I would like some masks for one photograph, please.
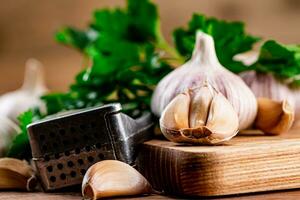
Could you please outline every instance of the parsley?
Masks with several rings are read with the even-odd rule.
[[[150,109],[150,100],[154,88],[161,78],[171,71],[171,67],[166,59],[162,58],[159,50],[171,49],[165,41],[161,33],[158,12],[156,6],[148,0],[128,0],[127,8],[110,10],[106,9],[97,10],[94,12],[92,21],[86,30],[80,30],[69,27],[64,28],[56,34],[57,41],[81,51],[89,60],[93,64],[80,72],[76,77],[75,83],[71,85],[67,93],[50,94],[42,97],[47,105],[47,114],[52,114],[60,111],[87,107],[115,102],[120,102],[123,107],[123,111],[133,117],[138,117],[145,111]]]
[[[259,57],[257,62],[253,64],[250,68],[258,72],[263,73],[271,73],[277,78],[293,86],[300,86],[300,45],[284,45],[277,42],[273,40],[269,40],[264,43],[261,47]]]
[[[31,158],[31,150],[27,133],[27,125],[41,118],[41,114],[39,110],[37,109],[31,109],[21,114],[18,118],[19,123],[21,131],[14,139],[11,146],[10,147],[7,154],[8,157],[13,157],[22,159],[25,158]]]
[[[194,46],[195,40],[196,31],[199,30],[211,35],[214,38],[216,51],[220,63],[231,71],[237,73],[247,70],[245,66],[241,62],[233,60],[234,56],[252,49],[253,44],[260,40],[258,37],[251,36],[245,33],[244,24],[240,22],[228,22],[220,20],[213,18],[209,18],[203,15],[198,14],[194,14],[188,25],[187,29],[181,28],[176,29],[173,33],[176,47],[179,52],[188,59],[191,57]]]

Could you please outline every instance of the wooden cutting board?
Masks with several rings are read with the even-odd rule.
[[[150,182],[155,189],[171,194],[180,195],[205,196],[215,196],[246,193],[297,188],[300,188],[300,131],[281,136],[267,136],[252,134],[245,134],[234,138],[225,144],[218,146],[189,146],[170,142],[163,140],[152,140],[143,144],[141,151],[139,155],[138,164],[140,170]]]

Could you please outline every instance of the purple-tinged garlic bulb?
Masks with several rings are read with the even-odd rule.
[[[191,89],[201,86],[206,82],[212,85],[212,87],[221,92],[229,101],[238,115],[239,119],[239,129],[245,129],[251,126],[255,119],[257,111],[257,100],[252,92],[239,76],[236,75],[229,71],[220,64],[216,55],[213,38],[205,33],[198,31],[196,38],[196,42],[192,58],[186,63],[173,71],[161,80],[154,92],[151,104],[151,108],[154,114],[160,117],[163,111],[170,102],[179,94]]]
[[[288,86],[278,80],[271,74],[266,74],[258,73],[254,71],[248,71],[240,74],[240,75],[244,81],[249,87],[257,98],[267,98],[276,101],[283,101],[287,100],[292,107],[295,107],[295,100],[294,96],[292,92],[288,87]]]
[[[173,142],[198,144],[218,144],[228,140],[235,136],[238,132],[239,122],[238,116],[229,101],[219,92],[213,88],[207,83],[199,88],[190,89],[183,93],[176,96],[167,106],[164,110],[160,119],[160,127],[163,134],[166,138]]]

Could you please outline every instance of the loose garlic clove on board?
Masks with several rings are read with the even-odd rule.
[[[257,117],[255,123],[255,127],[261,130],[266,134],[274,135],[278,135],[287,132],[291,127],[293,123],[294,119],[294,115],[295,115],[293,106],[286,100],[282,101],[275,101],[270,99],[264,98],[258,98],[258,112]]]

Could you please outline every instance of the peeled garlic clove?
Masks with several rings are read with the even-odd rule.
[[[229,140],[237,134],[239,122],[237,114],[228,100],[219,92],[213,89],[208,83],[199,88],[190,89],[183,94],[180,94],[171,101],[163,112],[160,121],[160,127],[162,132],[166,138],[174,142],[178,142],[198,144],[217,144]],[[185,123],[174,123],[176,118],[185,121]],[[186,103],[190,102],[189,109],[186,108]],[[182,112],[173,112],[181,109]],[[189,98],[189,102],[185,100]],[[181,96],[187,96],[184,98]],[[185,108],[182,108],[183,104]]]
[[[34,189],[35,188],[37,184],[37,180],[34,174],[34,173],[33,169],[29,166],[27,162],[12,158],[1,158],[0,161],[0,190],[3,189],[17,189],[30,191]]]
[[[266,134],[277,135],[287,132],[291,127],[294,119],[294,110],[290,103],[286,100],[280,102],[278,101],[274,101],[270,99],[263,98],[259,98],[258,101],[258,112],[257,117],[255,123],[255,127],[265,132]]]
[[[207,81],[225,96],[231,104],[238,115],[239,119],[239,129],[245,129],[251,126],[255,119],[257,111],[257,100],[252,92],[239,76],[236,75],[224,68],[219,62],[215,52],[214,42],[212,37],[202,32],[197,32],[196,38],[196,42],[192,58],[186,63],[173,71],[161,80],[155,90],[152,98],[151,107],[152,112],[157,116],[160,117],[167,106],[178,94],[181,94],[190,89],[201,86]]]
[[[90,199],[94,200],[99,198],[103,198],[119,196],[126,196],[144,194],[149,194],[152,190],[150,185],[146,179],[136,170],[128,164],[119,161],[113,160],[106,160],[97,163],[90,167],[86,173],[83,180],[82,185],[82,194],[85,199]]]
[[[26,63],[25,79],[24,80],[23,86],[19,89],[15,91],[7,93],[1,96],[0,97],[0,116],[6,117],[17,123],[17,117],[23,112],[31,108],[38,106],[42,111],[45,110],[45,104],[40,100],[40,96],[44,94],[47,90],[44,83],[43,67],[41,63],[34,59],[29,59]]]

